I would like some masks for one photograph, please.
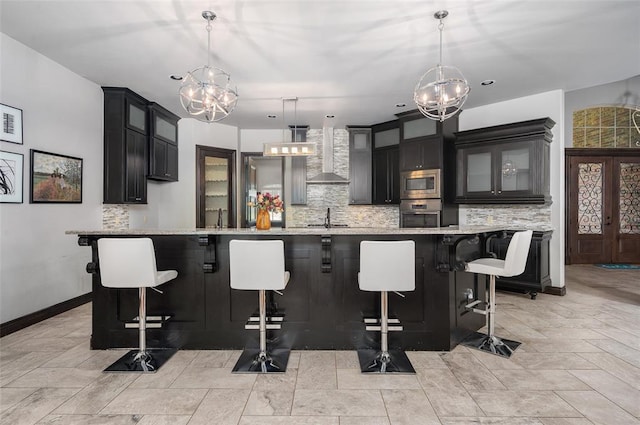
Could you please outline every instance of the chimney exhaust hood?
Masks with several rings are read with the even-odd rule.
[[[322,160],[322,172],[319,174],[307,180],[307,184],[348,184],[350,181],[334,173],[334,127],[323,127],[323,136],[322,151],[323,155]]]

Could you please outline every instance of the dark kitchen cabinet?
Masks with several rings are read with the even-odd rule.
[[[148,159],[148,118],[147,101],[132,91],[125,88],[103,87],[104,99],[104,172],[103,186],[104,203],[146,204],[147,200],[146,182]]]
[[[389,147],[373,150],[373,195],[372,204],[400,204],[399,194],[400,190],[399,181],[400,177],[399,172],[399,149],[396,145]]]
[[[552,235],[552,231],[534,231],[526,263],[525,270],[521,275],[512,277],[496,277],[496,288],[518,292],[529,293],[534,300],[538,292],[544,292],[546,287],[551,286],[550,271],[550,252],[549,248]],[[515,231],[506,231],[506,238],[492,238],[490,244],[490,251],[496,254],[497,258],[504,259],[506,255],[507,248]]]
[[[178,181],[178,123],[179,117],[170,112],[158,104],[153,102],[148,105],[149,115],[149,127],[150,131],[149,140],[149,179],[164,181]]]
[[[351,126],[347,126],[349,134],[349,176],[350,180],[349,185],[349,204],[356,205],[371,204],[372,196],[372,150],[371,129]]]
[[[427,138],[419,140],[402,142],[400,152],[400,166],[401,170],[406,171],[426,169],[438,169],[442,168],[442,164],[441,160],[442,154],[442,138],[439,136],[432,136]]]
[[[380,205],[400,204],[400,199],[399,195],[400,189],[399,154],[400,132],[398,121],[394,120],[372,126],[372,141],[373,145],[372,164],[372,203]]]
[[[550,187],[550,144],[552,140],[551,128],[556,124],[549,118],[533,120],[460,132],[456,133],[456,156],[458,172],[456,186],[456,202],[464,204],[480,203],[487,204],[551,204]]]
[[[400,131],[400,171],[411,171],[425,169],[444,169],[445,155],[444,149],[445,143],[453,143],[453,134],[458,128],[458,116],[451,117],[443,122],[435,121],[424,117],[418,110],[397,114]]]

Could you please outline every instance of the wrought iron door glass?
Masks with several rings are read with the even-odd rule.
[[[603,163],[580,163],[578,174],[578,234],[602,234],[603,219]]]

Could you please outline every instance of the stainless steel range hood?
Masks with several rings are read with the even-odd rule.
[[[334,127],[323,127],[322,160],[322,172],[319,174],[307,180],[307,184],[348,184],[350,181],[334,173]]]

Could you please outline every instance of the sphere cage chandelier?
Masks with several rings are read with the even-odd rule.
[[[428,70],[421,78],[414,90],[414,100],[422,114],[430,119],[442,121],[456,114],[462,107],[467,98],[470,88],[467,81],[459,70],[455,66],[442,66],[442,34],[444,26],[443,19],[448,15],[448,11],[444,10],[435,13],[434,17],[439,20],[440,44],[439,62],[436,66]]]
[[[238,97],[236,86],[232,86],[230,75],[226,72],[210,65],[210,44],[212,23],[216,18],[216,14],[210,11],[203,11],[202,16],[207,22],[206,29],[208,33],[207,56],[207,65],[195,69],[189,72],[183,79],[179,90],[180,100],[183,107],[192,117],[208,123],[220,121],[228,116],[234,109],[237,103]]]

